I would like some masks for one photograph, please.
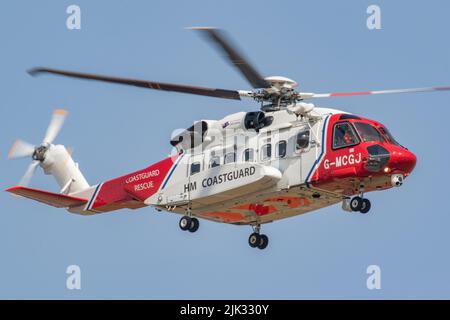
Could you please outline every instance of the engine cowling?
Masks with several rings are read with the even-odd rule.
[[[247,112],[244,118],[244,128],[247,130],[252,130],[250,129],[258,130],[262,129],[265,125],[266,116],[265,116],[264,112],[259,111],[255,112]]]

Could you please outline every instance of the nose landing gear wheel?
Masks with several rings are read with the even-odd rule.
[[[368,213],[371,207],[371,202],[367,199],[363,199],[362,201],[362,205],[360,211],[363,215],[364,214]]]
[[[357,196],[353,198],[352,198],[350,202],[350,206],[351,210],[356,212],[361,210],[361,209],[363,205],[363,199],[361,197]]]

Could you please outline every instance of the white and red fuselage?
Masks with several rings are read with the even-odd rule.
[[[216,221],[235,224],[261,224],[304,213],[337,203],[355,194],[392,188],[391,176],[398,173],[407,178],[417,162],[414,154],[398,144],[383,125],[377,122],[332,109],[316,108],[308,117],[299,117],[285,109],[257,115],[243,112],[228,116],[218,121],[206,120],[200,121],[170,141],[174,147],[173,155],[146,168],[90,187],[60,195],[48,192],[41,195],[29,188],[20,191],[18,186],[8,190],[46,203],[67,208],[70,212],[86,215],[108,212],[124,208],[135,209],[151,205],[158,209],[184,214],[189,210],[193,216]],[[265,124],[255,130],[249,129],[254,123],[248,121],[258,117]],[[54,168],[47,167],[47,171],[67,170],[56,163]]]

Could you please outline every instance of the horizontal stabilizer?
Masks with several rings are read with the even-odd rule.
[[[6,191],[11,193],[35,200],[55,207],[62,208],[67,208],[80,206],[87,203],[89,200],[85,199],[52,192],[36,189],[20,186],[16,186],[6,189]]]

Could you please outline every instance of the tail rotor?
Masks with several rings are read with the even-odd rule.
[[[57,109],[53,112],[52,117],[44,138],[41,144],[37,146],[19,139],[12,146],[8,154],[8,159],[17,159],[27,157],[31,157],[32,161],[28,167],[24,175],[18,185],[24,186],[28,186],[37,167],[45,160],[46,154],[52,143],[57,136],[61,129],[67,115],[67,111],[62,109]]]

